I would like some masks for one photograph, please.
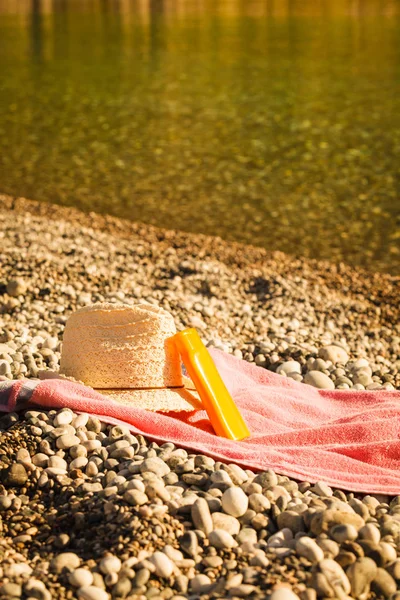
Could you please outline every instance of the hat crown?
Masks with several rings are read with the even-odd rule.
[[[62,353],[60,363],[60,372],[67,376],[77,379],[94,388],[101,389],[117,389],[158,388],[182,386],[182,378],[180,357],[174,345],[168,339],[177,332],[171,315],[161,308],[145,304],[134,305],[99,303],[80,309],[71,315],[66,324],[63,338]]]

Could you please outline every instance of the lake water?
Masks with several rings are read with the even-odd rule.
[[[308,257],[325,258],[400,274],[400,1],[368,0],[206,0],[30,0],[0,0],[0,191],[111,214],[164,227],[211,234]]]

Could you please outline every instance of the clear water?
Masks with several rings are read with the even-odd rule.
[[[211,234],[308,257],[325,258],[400,274],[400,0],[365,0],[209,0],[31,0],[0,0],[0,191],[111,214],[164,227]]]

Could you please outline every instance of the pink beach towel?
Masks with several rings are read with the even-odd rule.
[[[277,472],[297,479],[313,482],[322,480],[333,486],[347,490],[368,493],[400,494],[400,392],[388,391],[325,391],[288,379],[216,350],[211,350],[212,356],[223,379],[243,415],[252,434],[250,438],[238,443],[216,436],[209,422],[205,411],[200,410],[189,413],[155,413],[115,403],[87,387],[64,380],[24,380],[0,383],[0,411],[13,411],[28,407],[59,408],[68,406],[74,411],[90,413],[109,423],[128,425],[132,433],[139,433],[158,442],[168,441],[225,462],[234,462],[244,467],[259,470],[273,469]]]

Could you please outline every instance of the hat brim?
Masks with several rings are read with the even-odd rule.
[[[122,405],[135,407],[155,412],[189,412],[201,409],[203,408],[200,398],[192,381],[188,378],[183,376],[183,388],[177,388],[121,389],[104,389],[92,388],[83,382],[54,371],[46,370],[41,370],[38,374],[39,379],[43,380],[48,379],[60,379],[67,380],[84,385],[110,399]]]

